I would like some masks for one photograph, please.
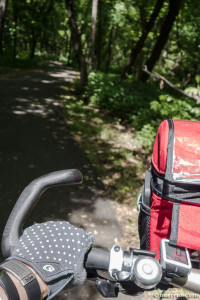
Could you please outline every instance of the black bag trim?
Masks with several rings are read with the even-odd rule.
[[[165,177],[166,179],[171,181],[172,179],[173,160],[173,155],[174,137],[174,124],[172,119],[168,119],[169,131],[168,137],[167,154],[166,168]]]
[[[138,221],[138,226],[140,242],[140,248],[144,250],[149,250],[150,248],[150,226],[151,210],[150,206],[151,200],[151,173],[147,171],[145,174],[145,179],[144,184],[142,188],[142,192],[139,203],[140,207],[140,211]]]
[[[143,203],[142,202],[140,209],[140,210],[149,215],[151,214],[151,208],[146,205]]]
[[[173,206],[172,214],[171,225],[170,243],[171,244],[176,245],[177,243],[178,236],[179,220],[180,204],[181,203],[174,203]]]
[[[144,250],[149,250],[150,248],[150,226],[151,212],[151,208],[146,205],[143,203],[141,203],[139,216],[138,221],[138,227],[140,243],[140,248]]]
[[[196,184],[188,183],[177,182],[173,181],[169,181],[162,176],[158,176],[158,172],[155,170],[153,166],[151,166],[151,185],[153,192],[154,192],[159,196],[166,200],[179,203],[182,201],[196,204],[200,204],[200,186]]]
[[[150,207],[151,199],[151,174],[148,170],[145,174],[145,180],[142,191],[142,202],[145,206]]]

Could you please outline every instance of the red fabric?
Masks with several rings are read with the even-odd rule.
[[[153,151],[152,157],[152,161],[153,165],[157,172],[162,173],[160,174],[165,174],[166,168],[167,151],[168,139],[169,127],[167,119],[160,124],[155,141]]]
[[[200,122],[177,120],[173,120],[174,124],[174,139],[173,148],[173,169],[172,171],[174,180],[186,179],[185,182],[189,179],[200,179]],[[151,200],[150,238],[150,250],[157,252],[157,258],[160,259],[160,243],[161,239],[170,237],[171,227],[171,222],[173,203],[169,201],[165,200],[153,193]],[[179,214],[179,223],[177,245],[200,251],[200,205],[181,203]],[[169,127],[167,119],[160,124],[155,141],[152,157],[152,163],[157,172],[161,174],[165,174],[166,168],[167,154]]]
[[[200,251],[200,206],[198,205],[181,203],[179,213],[179,223],[178,234],[177,245],[185,247],[191,249]]]
[[[165,200],[153,193],[152,195],[151,202],[152,203],[151,208],[150,230],[150,251],[155,251],[157,254],[156,258],[160,259],[160,245],[161,239],[166,238],[168,239],[170,235],[171,229],[171,222],[173,203],[169,202],[170,201]]]
[[[174,124],[174,140],[173,167],[174,179],[179,178],[200,178],[200,122],[190,121],[177,120],[173,120]]]

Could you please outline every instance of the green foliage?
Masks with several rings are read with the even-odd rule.
[[[67,21],[67,13],[64,1],[59,1],[59,3],[50,0],[46,1],[41,1],[37,0],[31,1],[22,0],[22,1],[12,0],[8,2],[8,6],[6,14],[6,19],[4,37],[4,57],[21,57],[22,55],[31,56],[31,51],[34,51],[32,59],[35,53],[40,54],[59,55],[66,53],[66,46],[68,38],[67,32],[68,28]]]
[[[165,55],[160,59],[160,63],[157,67],[158,72],[160,72],[168,78],[176,81],[181,86],[186,87],[188,83],[195,84],[195,77],[199,72],[200,38],[199,15],[196,9],[197,1],[185,0],[180,11],[179,15],[176,20],[173,27],[171,32],[169,41],[165,47]]]
[[[89,99],[90,105],[95,105],[108,110],[123,119],[127,118],[131,120],[133,113],[137,113],[139,109],[144,107],[152,98],[152,97],[156,97],[160,93],[158,89],[150,83],[146,84],[137,81],[133,81],[131,77],[126,81],[122,81],[118,75],[114,74],[107,74],[100,72],[91,72],[89,75],[89,81],[86,93]]]
[[[198,86],[200,83],[200,75],[196,75],[195,78],[195,80]]]
[[[176,94],[176,97],[166,93],[161,94],[156,100],[150,101],[148,109],[141,109],[137,115],[133,116],[133,124],[139,129],[136,134],[136,143],[137,141],[141,142],[142,146],[146,151],[151,152],[153,145],[157,129],[160,123],[165,119],[179,119],[194,120],[198,120],[200,115],[200,107],[194,101],[187,98],[179,97]]]
[[[3,37],[3,56],[11,58],[33,57],[35,54],[40,55],[44,54],[65,57],[66,61],[78,69],[78,61],[71,42],[72,35],[70,31],[65,1],[39,0],[10,0],[7,7],[4,32]],[[96,39],[94,65],[99,70],[109,72],[118,69],[120,74],[123,67],[129,58],[131,51],[141,36],[144,31],[145,25],[149,21],[156,4],[157,0],[104,0],[99,1],[97,18]],[[178,17],[175,22],[169,39],[164,49],[163,55],[160,59],[156,66],[156,70],[174,81],[178,81],[185,88],[188,83],[194,85],[195,81],[195,76],[199,74],[200,37],[199,14],[196,8],[198,4],[197,0],[191,1],[185,0],[182,6]],[[82,51],[85,56],[88,66],[91,58],[91,53],[92,1],[78,0],[73,1],[75,22],[79,31],[82,44]],[[141,62],[139,58],[133,67],[133,73],[136,73],[144,64],[147,59],[150,55],[154,46],[162,25],[168,12],[169,5],[169,1],[164,1],[164,4],[152,28],[147,37],[141,53]],[[123,91],[119,91],[119,93],[123,95]]]
[[[148,124],[144,124],[141,130],[136,131],[136,135],[133,144],[136,149],[138,149],[138,145],[141,145],[141,147],[146,153],[150,153],[153,147],[154,142],[156,135],[156,130],[154,125],[150,123]]]
[[[20,58],[12,59],[10,59],[9,56],[7,57],[0,58],[0,70],[2,67],[15,68],[24,69],[35,68],[39,67],[45,62],[52,60],[61,60],[62,62],[62,58],[52,55],[35,55],[33,59],[28,58],[25,52],[23,56],[22,54]]]
[[[197,120],[200,116],[200,107],[194,100],[180,96],[180,94],[174,94],[171,89],[170,92],[166,87],[164,90],[160,90],[157,83],[145,83],[139,82],[130,77],[128,80],[121,82],[120,78],[115,74],[96,73],[92,72],[89,76],[89,82],[87,92],[87,97],[88,95],[90,105],[96,106],[109,111],[116,117],[120,117],[121,121],[128,120],[136,130],[136,134],[134,142],[135,146],[140,145],[147,152],[151,152],[157,129],[160,123],[165,119],[171,118],[178,119]],[[196,90],[195,86],[192,90]]]

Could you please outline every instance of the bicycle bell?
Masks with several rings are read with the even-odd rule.
[[[136,285],[144,289],[150,289],[154,287],[160,282],[162,275],[162,271],[161,267],[159,263],[155,258],[144,256],[139,256],[136,260],[134,264],[132,275],[132,279]]]

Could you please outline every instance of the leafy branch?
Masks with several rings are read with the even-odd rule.
[[[191,95],[187,93],[173,84],[163,76],[157,73],[153,73],[148,70],[146,65],[143,70],[145,72],[151,76],[159,80],[162,80],[164,82],[173,89],[178,92],[184,95],[185,96],[195,100],[198,103],[200,103],[200,97],[196,95]]]

